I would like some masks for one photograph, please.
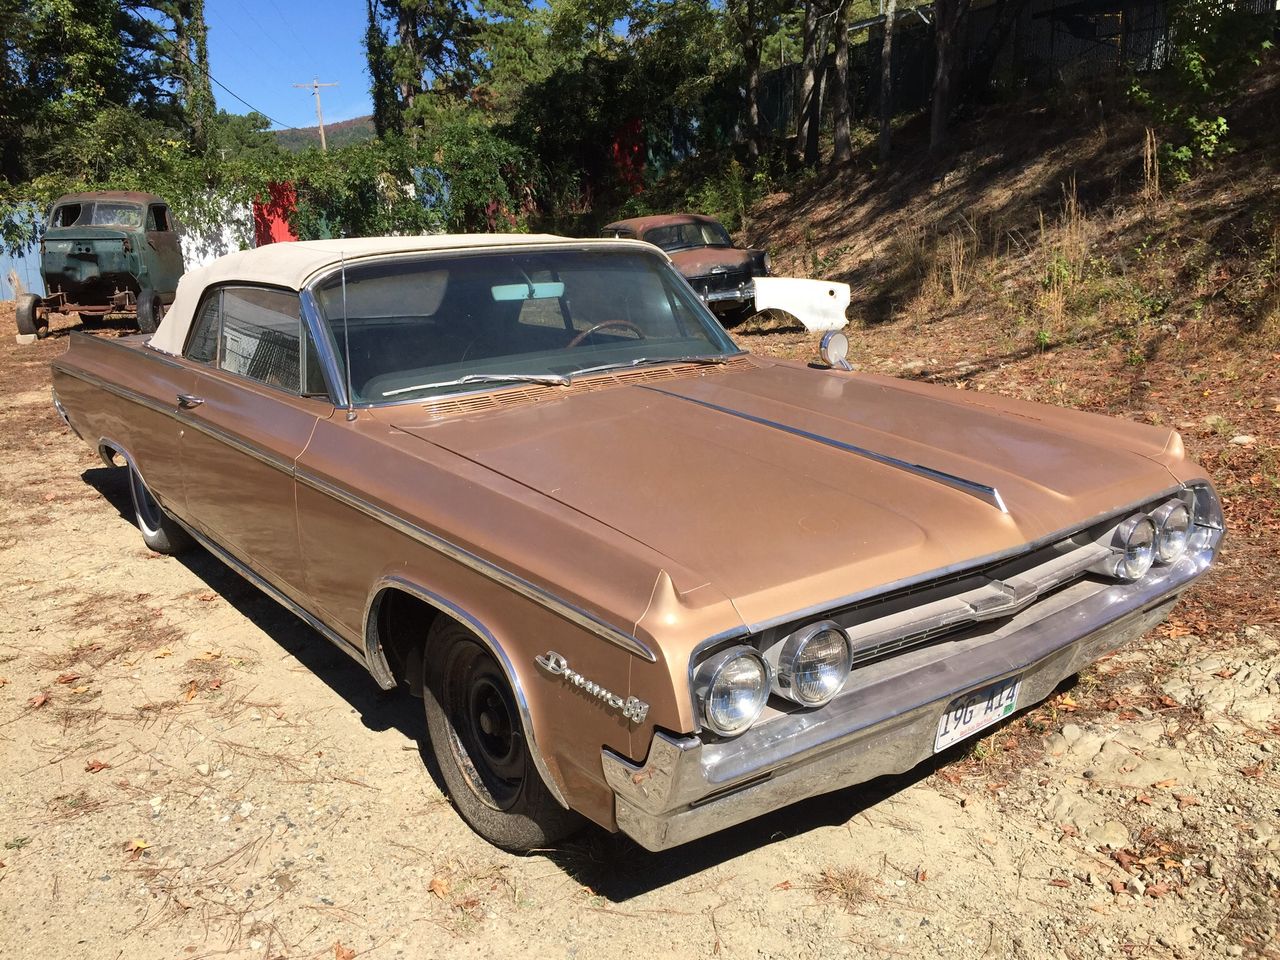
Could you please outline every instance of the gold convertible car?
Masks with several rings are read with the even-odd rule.
[[[288,243],[234,254],[187,274],[155,335],[105,339],[77,333],[54,366],[54,405],[76,434],[128,470],[138,526],[149,547],[167,553],[199,542],[363,665],[382,688],[404,687],[424,700],[429,740],[458,813],[481,835],[509,850],[547,846],[587,819],[660,851],[808,797],[906,769],[1049,695],[1063,679],[1163,620],[1180,592],[1208,568],[1223,536],[1223,515],[1211,484],[1172,430],[820,365],[756,358],[737,347],[659,249],[637,241],[521,236],[441,236]]]

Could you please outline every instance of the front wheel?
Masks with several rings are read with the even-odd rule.
[[[41,301],[39,296],[27,293],[18,297],[16,303],[16,323],[19,334],[28,335],[34,335],[42,339],[48,336],[49,331],[47,316],[41,316],[39,310]]]
[[[150,288],[145,288],[138,294],[137,305],[137,323],[140,330],[145,333],[155,333],[164,312],[163,302],[159,294]]]
[[[504,673],[492,655],[459,623],[441,618],[433,627],[424,659],[423,694],[430,744],[453,803],[463,818],[478,834],[497,846],[512,852],[548,847],[576,830],[582,821],[578,815],[561,807],[543,782],[530,755],[521,716]]]
[[[166,513],[153,496],[134,467],[129,463],[128,470],[130,491],[137,525],[147,546],[152,550],[161,554],[174,555],[182,552],[191,545],[191,537],[179,524]]]

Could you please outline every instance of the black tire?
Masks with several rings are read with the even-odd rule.
[[[481,836],[501,849],[520,852],[549,847],[581,827],[581,816],[560,806],[542,780],[529,753],[519,712],[502,668],[470,632],[455,621],[441,617],[432,627],[423,664],[423,695],[430,745],[458,814]]]
[[[169,555],[176,555],[183,552],[192,545],[192,539],[186,530],[166,513],[153,496],[134,467],[130,463],[127,467],[131,497],[134,508],[136,523],[148,548],[158,553]]]
[[[145,333],[155,333],[164,312],[163,302],[159,294],[150,288],[144,288],[139,294],[137,300],[137,323],[140,330]]]
[[[47,317],[40,316],[39,311],[41,299],[33,294],[23,294],[16,299],[16,323],[19,334],[34,335],[42,339],[48,336],[49,331]]]

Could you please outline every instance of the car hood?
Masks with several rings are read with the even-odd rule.
[[[753,360],[740,370],[690,371],[690,377],[596,389],[547,388],[546,398],[491,413],[427,421],[421,408],[394,408],[395,427],[488,468],[617,531],[668,558],[676,595],[710,586],[733,603],[747,626],[886,584],[1009,551],[1154,496],[1178,482],[1156,459],[1177,438],[1170,431],[1009,400],[989,404],[975,394],[876,377],[831,373]],[[912,464],[996,489],[1006,509],[915,469]]]
[[[717,247],[700,247],[672,252],[669,256],[674,266],[686,277],[700,277],[708,275],[718,268],[727,272],[736,272],[752,266],[754,258],[754,251],[735,248]]]

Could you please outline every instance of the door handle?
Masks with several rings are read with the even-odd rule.
[[[177,394],[177,400],[178,406],[183,409],[191,409],[203,404],[205,402],[203,398],[188,394]]]

